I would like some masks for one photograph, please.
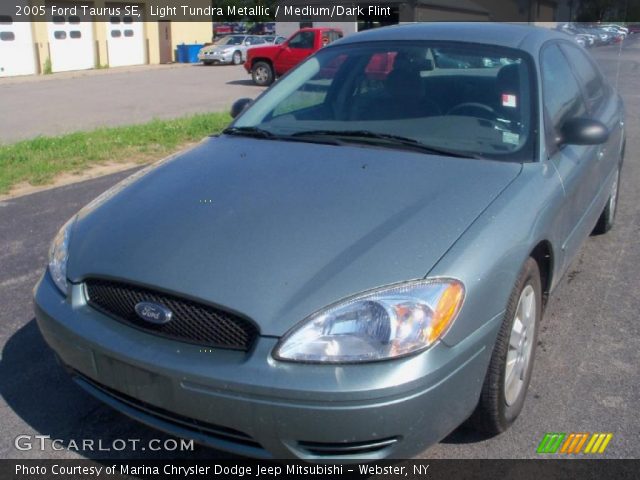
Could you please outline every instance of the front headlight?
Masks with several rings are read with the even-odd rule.
[[[447,330],[455,319],[462,305],[465,293],[463,284],[457,280],[436,278],[408,282],[385,287],[360,294],[337,303],[310,316],[283,338],[274,351],[274,357],[279,360],[307,362],[334,363],[365,362],[395,358],[423,350],[434,344]]]
[[[76,216],[66,222],[64,226],[59,230],[52,243],[49,252],[49,261],[48,268],[51,276],[55,284],[65,296],[67,292],[66,270],[68,257],[68,250],[71,227]]]

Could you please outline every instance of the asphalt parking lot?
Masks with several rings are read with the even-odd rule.
[[[426,458],[533,458],[538,444],[545,432],[612,432],[613,438],[604,456],[610,458],[640,458],[640,418],[636,412],[640,401],[640,323],[637,318],[640,306],[640,191],[637,187],[640,182],[640,38],[633,38],[621,48],[612,46],[593,50],[608,78],[617,83],[625,100],[627,112],[627,155],[622,177],[620,203],[615,227],[608,235],[589,238],[550,300],[542,327],[534,373],[527,402],[521,416],[509,431],[495,438],[483,438],[462,427],[420,456]],[[0,458],[165,458],[221,458],[227,454],[201,447],[189,453],[158,451],[86,451],[80,454],[66,449],[53,451],[49,441],[45,450],[19,450],[14,447],[14,438],[22,434],[51,436],[67,446],[70,440],[87,438],[110,446],[115,439],[167,439],[165,435],[134,422],[98,402],[78,388],[55,362],[36,327],[31,304],[32,288],[45,267],[49,242],[63,222],[87,202],[127,174],[118,174],[63,187],[0,203],[0,399]],[[170,75],[191,75],[191,69],[172,69]],[[192,71],[208,73],[219,70],[194,67]],[[235,89],[225,89],[217,94],[228,97]],[[8,111],[19,113],[20,108],[8,104]],[[242,86],[253,93],[254,87]],[[185,90],[185,97],[194,94]]]
[[[8,143],[41,135],[56,135],[105,126],[127,125],[146,122],[155,119],[170,119],[185,115],[209,112],[228,111],[234,100],[244,97],[254,98],[264,89],[255,85],[242,66],[205,66],[197,64],[176,64],[174,65],[128,67],[40,77],[6,78],[0,79],[0,104],[9,115],[0,116],[0,143]]]

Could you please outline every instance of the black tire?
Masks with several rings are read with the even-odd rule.
[[[239,51],[235,51],[232,57],[232,64],[234,65],[238,65],[242,63],[242,53]]]
[[[537,262],[532,258],[528,258],[520,273],[509,299],[503,322],[496,341],[477,407],[469,420],[470,425],[484,434],[496,435],[506,430],[515,420],[523,408],[533,368],[538,332],[542,314],[542,291],[539,268]],[[533,332],[528,336],[531,348],[528,362],[519,377],[522,382],[517,394],[512,401],[508,404],[505,386],[507,365],[507,357],[509,353],[509,345],[519,303],[522,295],[531,286],[536,297],[531,301],[535,306],[535,314],[533,320]]]
[[[611,187],[611,192],[604,209],[601,214],[596,225],[592,231],[592,235],[600,235],[605,234],[611,230],[614,224],[617,208],[619,196],[620,170],[620,167],[619,165],[615,173],[614,181]]]
[[[268,62],[262,61],[258,61],[253,65],[252,70],[252,78],[255,84],[261,86],[268,86],[272,84],[274,80],[275,75],[272,66]]]
[[[213,62],[211,61],[203,61],[203,65],[208,66],[214,65],[213,64]]]

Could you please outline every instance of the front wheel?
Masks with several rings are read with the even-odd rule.
[[[234,65],[238,65],[242,63],[242,55],[240,51],[235,51],[232,57],[232,62]]]
[[[495,435],[504,431],[513,423],[523,408],[532,372],[539,325],[542,315],[542,292],[539,268],[534,258],[527,258],[509,299],[503,322],[499,332],[484,382],[479,402],[470,420],[474,427],[486,434]]]
[[[273,69],[269,63],[261,61],[256,62],[252,69],[252,78],[255,84],[262,86],[269,86],[274,80],[274,74]]]

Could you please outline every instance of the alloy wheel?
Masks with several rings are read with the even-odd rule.
[[[510,336],[505,369],[504,393],[506,404],[511,406],[518,400],[524,385],[528,368],[531,358],[535,330],[536,308],[537,304],[535,290],[531,285],[527,285],[522,291],[520,295]]]
[[[256,79],[261,82],[265,82],[268,78],[268,73],[265,67],[258,67],[256,70]]]

